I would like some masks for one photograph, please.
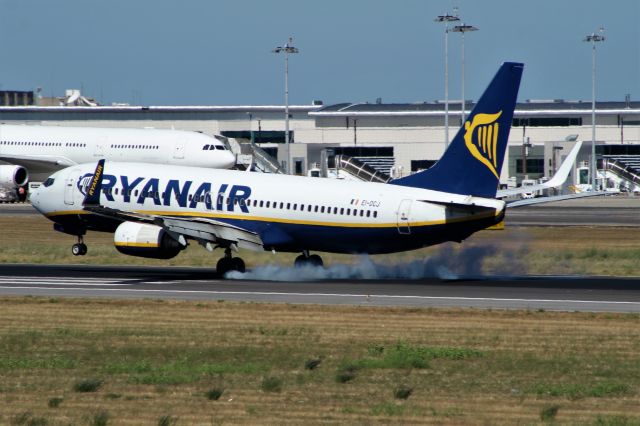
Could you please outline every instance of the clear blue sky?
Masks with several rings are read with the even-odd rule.
[[[591,99],[591,47],[581,39],[604,24],[607,40],[598,46],[598,100],[622,100],[628,92],[636,100],[640,100],[640,0],[456,0],[325,0],[319,1],[297,0],[0,0],[0,88],[30,90],[41,85],[45,95],[62,95],[65,88],[83,88],[85,94],[106,102],[133,102],[149,105],[216,105],[283,104],[283,58],[270,52],[292,35],[300,53],[290,60],[290,103],[303,105],[320,98],[326,103],[375,101],[380,96],[384,102],[416,102],[443,99],[443,26],[433,22],[434,18],[458,6],[465,22],[479,27],[480,31],[466,35],[466,98],[477,99],[501,61],[525,61],[525,72],[519,99]],[[450,98],[460,97],[460,34],[450,34]]]

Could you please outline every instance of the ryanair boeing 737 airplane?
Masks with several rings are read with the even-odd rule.
[[[322,265],[322,259],[309,251],[345,253],[387,253],[410,250],[449,241],[461,241],[478,231],[499,223],[505,215],[505,201],[495,199],[523,68],[521,63],[504,63],[440,160],[431,169],[386,184],[342,181],[282,175],[135,163],[100,162],[70,167],[53,174],[31,196],[35,208],[55,223],[54,229],[79,237],[72,250],[75,255],[87,253],[83,238],[87,230],[114,232],[115,247],[124,254],[163,259],[173,258],[192,240],[211,251],[220,247],[226,254],[218,261],[217,270],[221,275],[230,270],[245,271],[244,261],[231,253],[240,248],[302,253],[296,260],[296,264]]]

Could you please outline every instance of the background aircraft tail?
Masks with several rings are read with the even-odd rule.
[[[502,65],[440,160],[429,169],[409,176],[391,181],[391,184],[490,198],[494,198],[499,184],[499,178],[503,163],[524,64],[507,62]]]

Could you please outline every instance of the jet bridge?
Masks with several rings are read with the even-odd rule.
[[[359,180],[369,182],[387,183],[391,179],[389,175],[377,170],[373,167],[355,158],[343,154],[335,156],[335,168],[345,172]]]

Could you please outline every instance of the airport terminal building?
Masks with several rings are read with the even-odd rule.
[[[391,175],[397,177],[427,168],[442,155],[445,145],[445,108],[442,102],[407,104],[362,103],[355,104],[345,103],[325,106],[318,100],[309,105],[289,106],[290,115],[292,171],[297,174],[305,174],[312,168],[333,155],[342,154],[358,158]],[[284,106],[46,106],[0,105],[0,123],[12,124],[149,128],[169,128],[197,131],[212,135],[220,135],[235,141],[254,142],[282,163],[286,161]],[[501,179],[502,184],[515,177],[519,183],[525,176],[534,179],[552,175],[576,141],[585,141],[577,162],[590,160],[592,127],[591,101],[532,100],[517,104],[509,140],[509,148]],[[628,100],[621,102],[596,102],[596,143],[598,155],[615,154],[640,155],[640,103]],[[453,138],[461,124],[460,102],[449,102],[449,137]],[[467,103],[467,112],[473,108],[473,103]]]

